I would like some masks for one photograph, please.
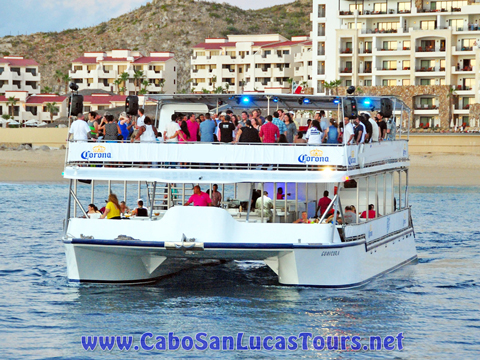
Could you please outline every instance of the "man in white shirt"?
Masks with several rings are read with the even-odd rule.
[[[145,125],[144,121],[145,119],[145,114],[144,116],[145,110],[142,108],[141,107],[138,111],[138,118],[136,123],[136,127],[137,129]]]
[[[77,117],[77,121],[76,119],[71,125],[68,136],[67,141],[69,141],[71,137],[72,133],[73,135],[73,141],[87,141],[89,137],[91,132],[90,128],[85,120],[84,115],[80,113]]]
[[[180,126],[177,122],[177,115],[173,113],[171,117],[172,121],[166,126],[166,129],[164,133],[164,141],[167,142],[178,142],[178,137],[181,130]]]
[[[372,126],[372,137],[370,142],[378,142],[379,140],[379,128],[376,122],[373,118],[369,117],[368,121]]]
[[[354,142],[354,128],[349,117],[344,117],[344,126],[343,143],[347,145],[353,144]]]

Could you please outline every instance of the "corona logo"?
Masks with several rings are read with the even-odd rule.
[[[104,146],[96,146],[94,147],[93,148],[93,152],[96,153],[104,153],[106,149]]]
[[[324,155],[323,151],[319,149],[313,149],[315,150],[311,150],[309,154],[303,154],[298,157],[298,161],[305,164],[310,163],[310,164],[317,163],[329,163],[329,157]]]
[[[92,152],[88,151],[86,151],[82,152],[81,157],[86,160],[93,159],[110,159],[112,158],[112,154],[110,152],[106,152],[106,148],[103,146],[98,145],[93,147]]]

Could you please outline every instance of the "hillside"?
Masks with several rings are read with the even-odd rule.
[[[23,56],[34,59],[39,63],[42,76],[42,87],[49,86],[60,92],[61,85],[53,77],[56,70],[67,71],[70,67],[71,61],[85,52],[125,48],[143,52],[168,50],[175,52],[179,65],[179,81],[180,89],[185,88],[190,77],[190,63],[191,47],[197,43],[203,42],[206,37],[223,37],[229,34],[250,34],[279,33],[287,37],[309,34],[311,29],[310,16],[311,0],[298,0],[291,3],[258,10],[250,10],[246,11],[232,5],[189,0],[154,0],[133,11],[90,28],[65,30],[61,32],[37,33],[29,35],[11,36],[0,38],[0,54]]]

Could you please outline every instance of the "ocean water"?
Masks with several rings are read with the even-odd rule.
[[[150,357],[169,358],[261,359],[265,358],[348,359],[478,359],[480,354],[480,206],[479,188],[412,188],[410,198],[413,209],[419,262],[376,280],[362,288],[353,290],[329,290],[305,287],[288,287],[279,285],[270,269],[255,263],[229,263],[218,266],[192,269],[147,286],[78,285],[68,283],[61,232],[66,200],[66,186],[57,184],[0,184],[0,216],[2,220],[0,235],[0,359],[126,359]],[[136,343],[145,331],[162,336],[172,331],[181,336],[204,332],[210,335],[236,335],[239,331],[249,335],[296,335],[301,332],[309,332],[315,335],[384,336],[403,333],[403,351],[318,351],[312,348],[293,352],[280,350],[233,352],[197,351],[153,352],[139,351],[122,352],[118,350],[86,352],[80,343],[83,335],[133,335]],[[135,190],[129,191],[131,197],[136,197]]]

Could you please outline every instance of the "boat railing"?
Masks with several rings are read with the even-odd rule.
[[[386,164],[391,164],[408,160],[408,140],[397,140],[378,143],[354,145],[334,144],[274,144],[252,143],[216,143],[194,142],[177,143],[139,142],[132,143],[114,142],[100,142],[74,141],[69,143],[66,160],[66,166],[123,167],[147,167],[169,169],[185,168],[194,169],[249,170],[266,170],[305,171],[332,170],[343,171]]]

